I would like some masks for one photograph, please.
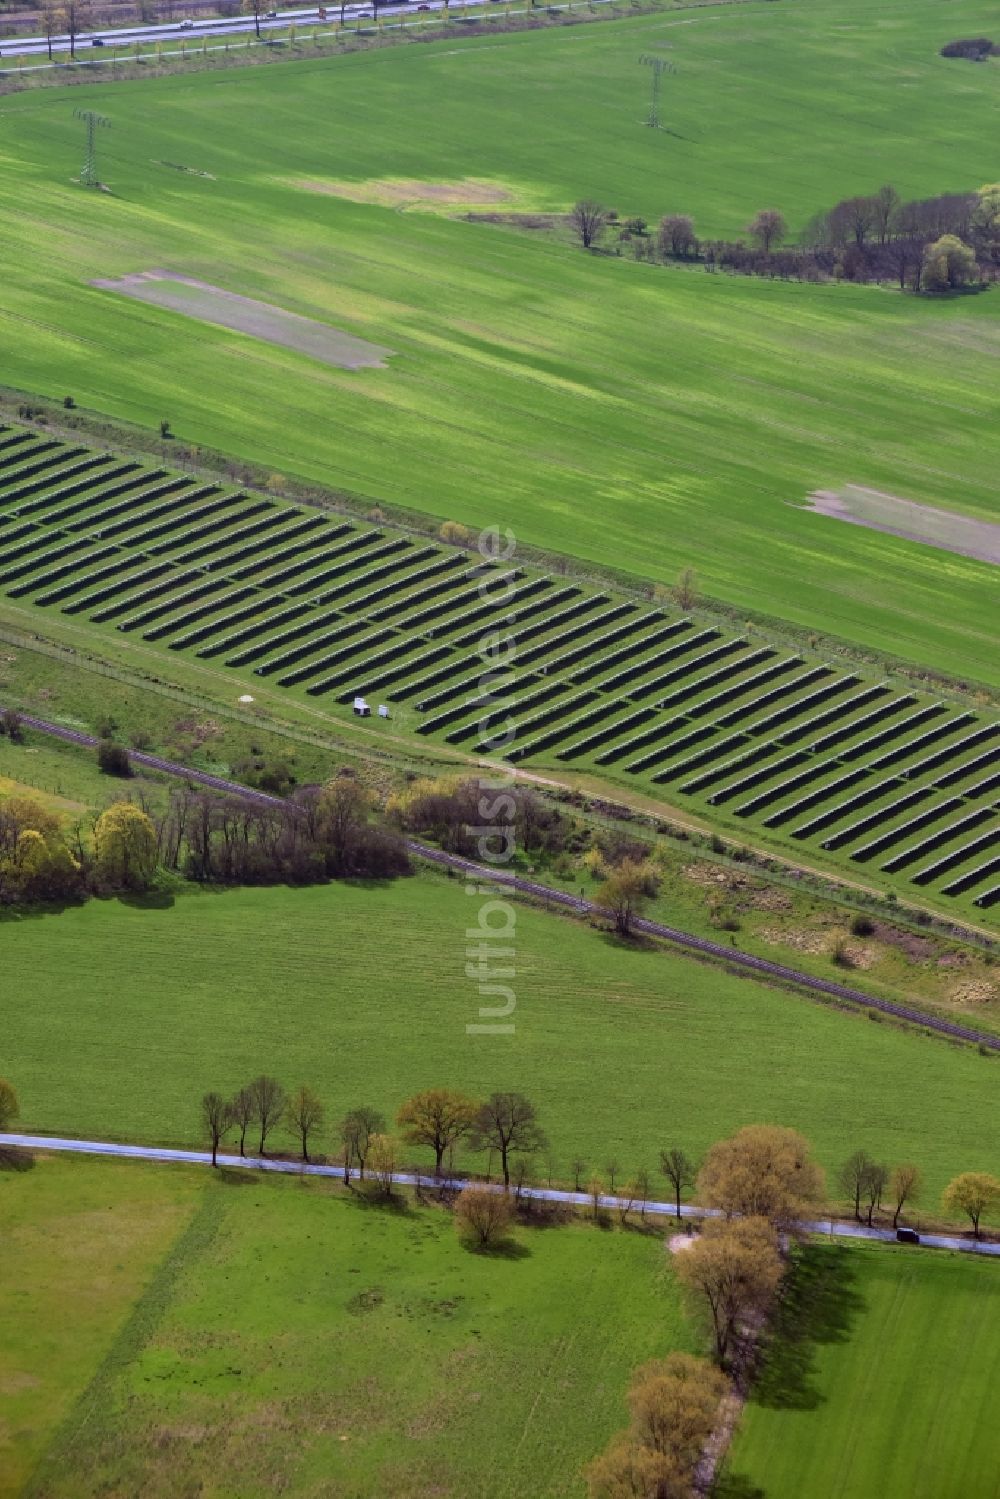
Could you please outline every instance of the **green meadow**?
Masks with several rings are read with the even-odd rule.
[[[988,518],[995,515],[997,360],[1000,304],[995,293],[936,304],[878,288],[747,281],[584,254],[563,237],[462,220],[463,211],[562,210],[589,194],[628,214],[692,213],[703,236],[736,233],[758,207],[780,207],[794,230],[836,199],[894,181],[905,196],[971,189],[995,177],[1000,67],[943,61],[937,49],[955,35],[989,34],[991,9],[975,0],[886,0],[876,17],[862,0],[748,0],[748,4],[659,10],[645,17],[529,33],[504,33],[499,15],[482,36],[253,69],[8,96],[0,123],[7,275],[2,324],[5,382],[155,428],[164,417],[184,439],[435,517],[510,526],[523,541],[661,581],[692,564],[709,596],[964,677],[998,683],[989,567],[798,509],[811,490],[859,483]],[[394,351],[386,369],[336,370],[294,352],[92,286],[93,281],[159,267],[317,319]],[[101,174],[111,192],[87,194],[74,183],[83,147],[73,107],[98,108],[112,123],[100,136]],[[668,50],[679,71],[665,80],[663,131],[644,128],[649,76],[638,55]]]
[[[194,1214],[204,1190],[203,1174],[194,1170],[134,1170],[131,1163],[43,1158],[31,1170],[13,1169],[6,1155],[0,1155],[0,1235],[4,1270],[0,1287],[0,1395],[0,1497],[10,1499],[23,1493],[29,1477],[130,1322],[137,1302],[147,1294],[159,1265]]]
[[[996,1332],[1000,1285],[995,1264],[960,1255],[925,1254],[886,1248],[816,1246],[803,1255],[729,1458],[717,1499],[872,1499],[948,1499],[958,1495],[993,1496],[998,1492],[1000,1434],[993,1416],[1000,1355]]]
[[[0,1290],[0,1378],[5,1398],[0,1494],[75,1499],[84,1492],[173,1496],[351,1495],[351,1499],[458,1499],[580,1495],[582,1466],[624,1422],[627,1376],[637,1362],[698,1343],[684,1315],[659,1234],[575,1226],[518,1229],[507,1252],[479,1255],[460,1244],[448,1210],[403,1202],[387,1210],[329,1184],[127,1163],[43,1158],[31,1172],[0,1173],[0,1208],[5,1214],[5,1274]]]
[[[265,1069],[290,1088],[307,1081],[321,1093],[332,1121],[357,1104],[370,1103],[391,1117],[404,1099],[424,1086],[456,1086],[480,1097],[497,1088],[521,1089],[535,1101],[552,1147],[537,1160],[538,1175],[569,1179],[577,1155],[600,1173],[615,1158],[624,1172],[656,1167],[661,1148],[679,1143],[694,1154],[746,1122],[770,1121],[801,1128],[830,1172],[860,1146],[889,1161],[916,1160],[927,1176],[926,1210],[934,1213],[945,1181],[961,1170],[997,1169],[996,1061],[968,1049],[845,1014],[654,947],[623,947],[604,933],[528,908],[517,908],[514,1035],[469,1035],[482,1002],[466,972],[466,929],[475,925],[478,907],[459,882],[423,875],[380,889],[346,885],[182,895],[171,908],[110,901],[0,924],[5,993],[24,996],[5,1019],[3,1066],[20,1091],[24,1130],[189,1145],[198,1138],[200,1096],[210,1087],[229,1092]],[[459,1152],[457,1166],[483,1170],[485,1158]],[[334,1153],[338,1142],[329,1128],[315,1148]],[[294,1142],[282,1131],[273,1148],[291,1151]]]

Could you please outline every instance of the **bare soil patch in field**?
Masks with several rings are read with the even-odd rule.
[[[327,180],[297,181],[294,185],[304,190],[341,197],[350,201],[393,207],[412,205],[452,205],[463,206],[511,201],[512,194],[499,184],[468,178],[457,182],[435,182],[412,179],[369,179],[357,181]]]
[[[823,515],[883,532],[989,563],[1000,564],[1000,524],[977,520],[864,487],[848,485],[837,491],[819,490],[809,495],[807,508]]]
[[[323,363],[344,369],[384,368],[393,351],[337,329],[329,325],[177,273],[156,269],[112,279],[94,281],[92,285],[140,300],[304,354]]]

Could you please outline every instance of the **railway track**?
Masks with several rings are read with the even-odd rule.
[[[637,917],[632,924],[637,932],[668,942],[679,949],[723,962],[732,969],[788,985],[917,1026],[956,1041],[984,1046],[993,1051],[1000,1051],[1000,1036],[899,1004],[740,950],[656,921]],[[597,903],[550,886],[489,867],[408,838],[404,843],[413,857],[471,875],[479,881],[498,885],[579,915],[608,915]],[[131,762],[194,785],[201,785],[261,805],[288,807],[287,800],[146,752],[129,751]],[[97,747],[98,737],[18,712],[22,725],[78,746]]]

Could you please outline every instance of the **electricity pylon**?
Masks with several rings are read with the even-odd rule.
[[[96,131],[98,127],[107,127],[111,124],[107,118],[93,111],[77,109],[73,115],[85,122],[87,133],[86,158],[79,179],[82,185],[89,187],[99,186],[96,161]]]
[[[647,123],[650,128],[660,128],[659,107],[661,81],[663,73],[676,73],[676,67],[668,59],[650,54],[642,54],[639,60],[641,64],[649,66],[652,70],[652,84],[650,106]]]

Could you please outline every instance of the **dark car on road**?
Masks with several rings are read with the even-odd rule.
[[[920,1244],[920,1236],[916,1231],[910,1228],[898,1228],[896,1231],[896,1237],[898,1242],[913,1244]]]

